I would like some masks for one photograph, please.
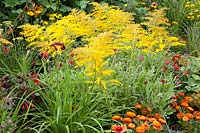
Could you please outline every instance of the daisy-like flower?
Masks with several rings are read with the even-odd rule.
[[[153,8],[157,8],[158,4],[156,2],[152,2],[154,3],[151,3],[151,7]]]
[[[111,130],[112,128],[112,132],[117,133],[122,133],[126,131],[127,129],[126,125],[112,125]]]

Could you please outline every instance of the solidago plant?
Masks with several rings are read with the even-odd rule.
[[[61,43],[68,47],[81,38],[81,41],[86,42],[86,45],[73,49],[72,53],[74,58],[76,62],[76,67],[85,67],[85,74],[90,78],[89,82],[97,83],[105,88],[108,82],[121,83],[117,80],[113,79],[109,79],[108,76],[111,76],[115,71],[108,68],[108,58],[116,54],[115,50],[126,50],[134,48],[133,46],[136,46],[140,48],[145,52],[155,53],[163,50],[172,46],[183,45],[182,43],[178,42],[178,38],[174,37],[170,37],[166,29],[163,25],[168,24],[167,21],[168,21],[164,16],[164,9],[156,10],[153,12],[151,12],[149,17],[147,17],[147,22],[139,24],[134,24],[134,19],[132,14],[121,10],[115,6],[110,6],[107,4],[99,4],[94,2],[90,3],[95,7],[92,12],[88,14],[83,11],[79,11],[74,9],[70,14],[61,18],[61,19],[50,25],[34,25],[26,24],[19,27],[23,29],[21,33],[26,39],[29,43],[28,47],[29,46],[38,47],[41,51],[45,51],[51,53],[53,57],[57,54],[61,54],[63,49],[60,45],[52,45],[57,43]],[[147,29],[142,28],[146,24]]]

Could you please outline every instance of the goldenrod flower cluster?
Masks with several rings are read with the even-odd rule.
[[[36,17],[35,18],[39,17],[43,10],[43,6],[41,5],[36,5],[31,8],[28,8],[27,13],[27,15],[32,16]]]
[[[200,1],[196,1],[192,2],[193,1],[188,1],[187,3],[186,1],[185,7],[187,10],[187,19],[190,20],[200,20]]]
[[[158,10],[151,12],[149,17],[147,17],[147,22],[140,24],[135,24],[133,16],[131,13],[125,12],[114,6],[110,6],[107,4],[100,4],[93,2],[94,9],[90,14],[86,14],[86,12],[82,11],[74,10],[68,15],[63,17],[50,25],[45,26],[37,25],[32,25],[28,24],[20,26],[23,30],[22,35],[27,39],[25,40],[29,42],[29,46],[39,47],[41,51],[47,51],[53,55],[62,53],[62,51],[59,47],[55,49],[56,45],[52,48],[52,44],[59,43],[63,43],[66,47],[74,43],[78,37],[84,42],[88,43],[82,47],[78,47],[72,51],[76,62],[76,67],[84,66],[86,75],[91,78],[93,82],[106,88],[107,82],[111,82],[120,83],[120,82],[114,79],[110,80],[106,78],[114,73],[114,70],[108,69],[108,65],[107,61],[108,57],[115,55],[115,50],[127,50],[133,48],[134,45],[140,48],[145,52],[155,53],[163,50],[172,46],[183,45],[182,43],[178,42],[178,38],[174,37],[170,37],[168,32],[166,31],[166,27],[161,25],[168,25],[168,20],[164,16],[164,9]],[[142,25],[146,25],[148,28],[147,30],[142,27]]]

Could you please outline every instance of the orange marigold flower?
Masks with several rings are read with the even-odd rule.
[[[195,119],[199,121],[200,120],[200,116],[195,116]]]
[[[114,120],[118,121],[122,118],[120,116],[116,115],[115,114],[112,118],[112,120]]]
[[[156,120],[154,120],[152,124],[153,124],[153,128],[158,131],[161,131],[162,130],[162,126],[160,122]]]
[[[194,111],[193,114],[193,116],[197,117],[195,116],[200,116],[200,111]]]
[[[176,105],[175,108],[177,111],[180,110],[180,106],[178,105]]]
[[[131,123],[132,121],[132,119],[128,117],[124,118],[121,120],[125,123]]]
[[[145,121],[142,125],[146,131],[150,130],[150,125],[146,122]]]
[[[142,125],[137,127],[136,128],[136,133],[144,133],[145,131],[144,125],[143,127]]]
[[[141,111],[142,114],[145,115],[149,114],[152,110],[150,107],[145,107],[147,108],[143,108]]]
[[[141,109],[142,108],[142,104],[139,103],[134,106],[138,109]]]
[[[188,117],[189,120],[193,118],[193,114],[189,113],[186,113],[185,116]]]
[[[126,125],[112,125],[111,130],[112,128],[112,132],[117,133],[122,133],[126,131],[127,129]]]
[[[129,123],[127,127],[130,129],[134,129],[136,127],[135,124],[131,123]]]
[[[143,121],[147,120],[145,116],[143,115],[138,115],[137,114],[136,119]]]
[[[183,116],[182,120],[185,122],[189,121],[189,118],[187,116]]]
[[[157,120],[162,124],[166,124],[166,121],[164,119],[161,118]]]
[[[186,107],[187,110],[191,112],[193,112],[195,110],[191,107]]]
[[[137,115],[133,112],[130,111],[126,112],[126,114],[127,116],[132,118],[136,116]]]
[[[182,119],[184,115],[184,113],[183,112],[179,112],[177,115],[178,120],[179,119]]]
[[[179,92],[178,95],[182,97],[186,96],[185,95],[185,93],[183,92]]]
[[[158,113],[155,113],[154,116],[156,119],[161,119],[162,117],[162,115]]]
[[[186,100],[189,104],[192,100],[192,98],[188,96],[185,96],[184,98],[185,102]]]
[[[186,101],[182,101],[181,104],[181,106],[187,108],[185,107],[189,107],[189,105]]]

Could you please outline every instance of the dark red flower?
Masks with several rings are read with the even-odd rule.
[[[177,63],[175,63],[174,65],[173,63],[173,68],[175,71],[179,71],[180,69]]]
[[[22,105],[21,109],[23,110],[27,110],[29,106],[30,105],[26,102],[25,101]]]
[[[117,49],[115,47],[113,50],[115,54],[117,53]]]
[[[163,66],[162,69],[163,72],[166,72],[168,68],[167,66]]]
[[[163,79],[161,81],[164,85],[167,81]]]
[[[176,60],[181,58],[181,55],[176,55],[172,57],[172,61],[175,63],[179,62],[177,61],[179,60]]]
[[[74,65],[74,60],[70,59],[69,61],[68,59],[68,63],[72,65],[73,63]]]
[[[7,46],[3,46],[3,50],[6,55],[8,55],[10,50],[9,49]]]

